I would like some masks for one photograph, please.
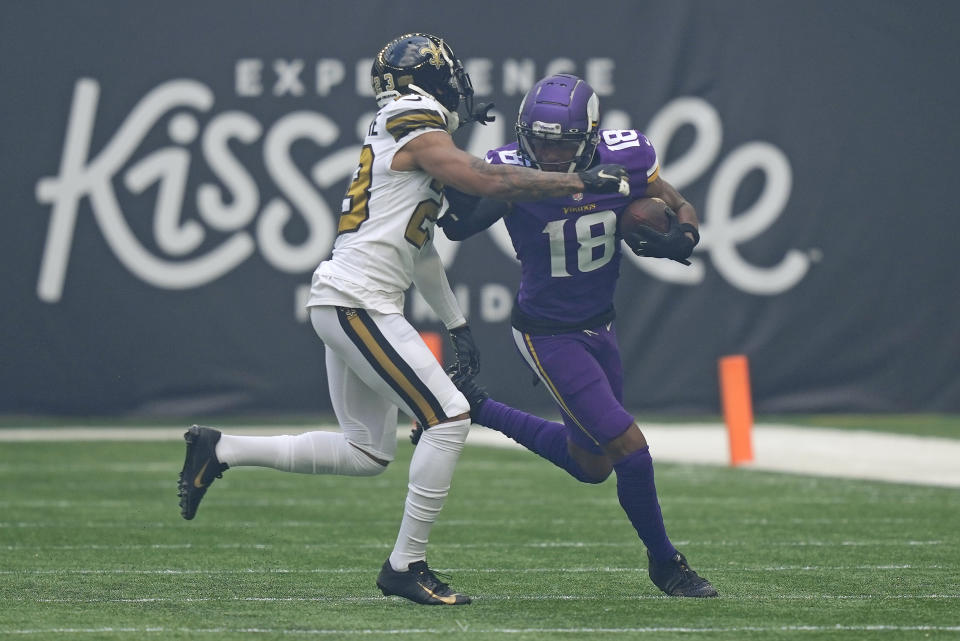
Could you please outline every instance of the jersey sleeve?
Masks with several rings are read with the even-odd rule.
[[[432,131],[440,131],[447,132],[447,124],[446,117],[440,110],[438,106],[425,99],[415,100],[399,99],[387,107],[384,116],[384,125],[389,135],[399,144],[403,144],[418,135]]]
[[[627,167],[631,174],[631,184],[642,185],[645,193],[646,186],[655,181],[659,175],[659,163],[656,151],[651,142],[641,132],[636,132],[639,146],[632,149],[631,158]]]
[[[659,163],[657,154],[652,144],[643,134],[639,134],[643,144],[639,153],[639,166],[645,173],[647,184],[654,182],[659,177]]]
[[[511,165],[524,166],[525,164],[519,155],[516,141],[498,148],[493,149],[487,152],[485,159],[487,163],[495,165]]]
[[[643,133],[636,130],[601,130],[601,141],[597,151],[599,162],[620,164],[626,168],[630,176],[631,192],[631,198],[639,198],[645,194],[647,186],[658,178],[660,169],[657,154],[652,144]]]

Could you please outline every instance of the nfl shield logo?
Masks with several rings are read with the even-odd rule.
[[[578,202],[583,200],[583,194],[582,192],[580,193],[576,193],[571,196],[573,200]]]

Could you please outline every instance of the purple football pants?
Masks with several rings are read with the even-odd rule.
[[[601,446],[624,433],[633,422],[633,417],[623,407],[623,373],[615,327],[609,323],[595,329],[544,336],[525,334],[513,329],[515,343],[525,361],[537,374],[559,407],[570,438],[575,444],[589,451],[602,454]]]
[[[585,472],[568,450],[567,439],[584,449],[599,454],[604,454],[602,447],[625,432],[633,422],[633,417],[622,406],[622,366],[613,323],[590,330],[543,336],[525,334],[514,329],[513,334],[520,353],[546,386],[561,410],[564,424],[554,423],[489,399],[480,408],[476,421],[499,431],[562,468],[580,481],[594,483],[604,481]],[[677,553],[666,533],[655,487],[653,466],[648,446],[612,462],[617,478],[617,492],[620,503],[632,524],[654,558],[661,561],[671,558]]]

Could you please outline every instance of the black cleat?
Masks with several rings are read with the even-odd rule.
[[[221,436],[221,432],[211,428],[194,425],[183,435],[186,442],[186,454],[184,464],[179,476],[178,490],[179,502],[182,518],[189,520],[194,518],[199,504],[209,487],[216,478],[221,478],[228,465],[219,461],[215,452],[215,447]]]
[[[669,560],[660,562],[655,561],[648,550],[647,554],[649,562],[649,575],[652,582],[666,594],[672,596],[701,598],[718,597],[718,592],[709,581],[699,576],[688,564],[683,554],[677,552],[675,556]]]
[[[471,603],[471,597],[455,592],[445,583],[439,581],[435,574],[429,569],[425,561],[418,561],[410,564],[407,572],[398,572],[393,570],[388,559],[384,564],[378,576],[376,584],[385,596],[399,596],[420,604],[431,605],[463,605]]]

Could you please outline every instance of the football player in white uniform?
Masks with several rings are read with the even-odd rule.
[[[626,171],[619,165],[604,165],[576,174],[549,173],[507,165],[491,165],[455,147],[451,135],[462,120],[486,123],[490,104],[474,108],[471,82],[450,47],[441,38],[426,34],[406,34],[387,43],[377,55],[372,70],[372,81],[380,110],[369,127],[354,176],[345,196],[332,255],[314,273],[308,306],[313,327],[325,345],[329,391],[341,432],[315,431],[293,436],[249,437],[222,434],[213,428],[194,426],[185,434],[187,449],[179,484],[181,515],[190,520],[211,483],[229,467],[263,466],[291,472],[367,476],[380,474],[395,457],[398,407],[426,429],[411,461],[407,498],[395,546],[376,580],[383,594],[401,596],[417,603],[456,605],[470,603],[470,599],[439,580],[426,564],[426,546],[431,528],[446,499],[452,475],[470,425],[469,405],[403,314],[404,294],[413,283],[448,328],[456,353],[456,370],[462,375],[475,375],[479,368],[479,355],[433,243],[434,224],[444,207],[443,187],[447,183],[466,193],[512,201],[531,200],[580,192],[609,193],[630,191]]]

